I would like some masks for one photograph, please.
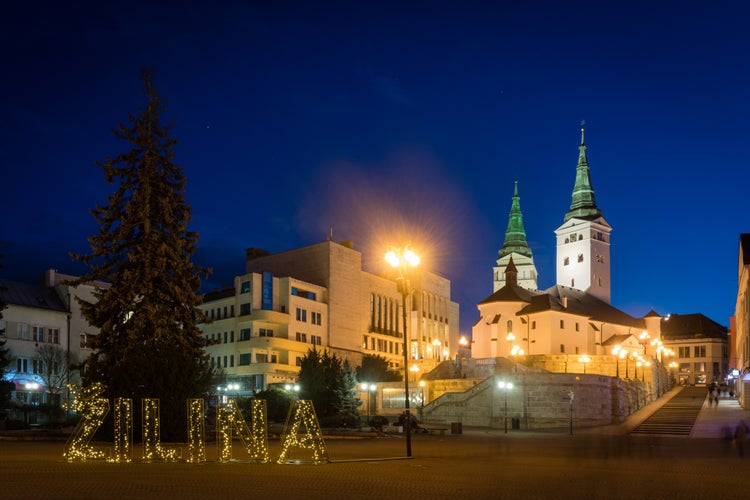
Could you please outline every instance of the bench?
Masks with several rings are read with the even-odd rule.
[[[429,434],[438,433],[443,436],[448,429],[449,428],[442,426],[424,425],[420,425],[419,429],[423,431],[423,433]]]

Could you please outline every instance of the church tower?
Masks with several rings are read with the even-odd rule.
[[[607,303],[611,303],[610,238],[611,227],[603,217],[595,201],[586,153],[586,146],[584,140],[584,130],[582,127],[578,163],[570,208],[565,215],[563,224],[556,230],[556,284],[585,291]]]
[[[506,269],[509,265],[509,261],[514,263],[518,286],[533,290],[537,290],[537,270],[534,263],[532,252],[526,241],[526,237],[520,205],[520,198],[518,194],[518,182],[515,180],[514,191],[508,224],[503,245],[499,252],[499,256],[494,267],[494,282],[493,293],[506,285]]]

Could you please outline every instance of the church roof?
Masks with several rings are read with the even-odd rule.
[[[485,299],[479,302],[479,305],[488,303],[501,302],[524,302],[531,303],[534,297],[544,293],[540,291],[531,290],[512,284],[507,284]]]
[[[520,205],[520,198],[518,194],[518,181],[515,181],[510,213],[503,246],[499,252],[499,256],[503,257],[512,253],[517,253],[528,257],[532,257],[532,252],[527,242]]]
[[[565,214],[564,223],[573,218],[585,220],[594,220],[602,216],[602,213],[597,206],[595,201],[593,188],[591,182],[589,168],[586,153],[586,146],[584,140],[584,130],[582,127],[581,132],[581,143],[579,147],[579,155],[578,164],[576,170],[576,177],[569,211]]]
[[[531,314],[554,310],[584,316],[593,321],[643,328],[644,324],[643,319],[635,318],[611,305],[587,293],[573,288],[556,285],[544,291],[535,291],[512,285],[506,285],[479,303],[483,304],[497,302],[525,302],[529,305],[524,306],[516,315],[522,315]]]

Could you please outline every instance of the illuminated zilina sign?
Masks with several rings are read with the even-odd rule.
[[[100,396],[104,391],[104,387],[98,383],[79,390],[73,405],[74,410],[81,413],[82,417],[65,446],[64,458],[70,462],[94,460],[105,460],[115,463],[132,462],[132,398],[118,398],[114,399],[114,450],[108,457],[105,450],[91,446],[90,441],[103,422],[110,409],[109,400]],[[218,462],[225,463],[232,460],[232,433],[236,432],[249,456],[249,461],[259,463],[269,463],[266,400],[252,400],[250,427],[232,399],[227,404],[217,409],[217,433]],[[311,451],[313,464],[328,463],[327,452],[320,427],[311,400],[294,400],[281,439],[281,452],[276,462],[281,464],[288,463],[291,451],[297,448]],[[164,447],[160,441],[159,399],[145,397],[142,401],[143,449],[142,461],[182,461],[182,449],[177,447]],[[189,463],[201,463],[206,461],[205,444],[205,415],[203,399],[188,399],[187,404],[187,457],[183,460]]]

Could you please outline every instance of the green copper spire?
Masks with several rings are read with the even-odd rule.
[[[578,164],[576,170],[576,178],[573,190],[571,203],[569,211],[565,214],[564,221],[566,222],[572,218],[576,218],[586,220],[592,220],[601,217],[602,213],[598,208],[595,201],[593,188],[591,184],[589,167],[586,155],[586,147],[584,141],[584,129],[581,127],[581,143],[579,147],[579,155]]]
[[[528,257],[532,257],[532,252],[527,243],[520,205],[520,199],[518,192],[517,181],[515,181],[514,192],[511,209],[503,246],[499,252],[499,256],[503,257],[514,252]]]

